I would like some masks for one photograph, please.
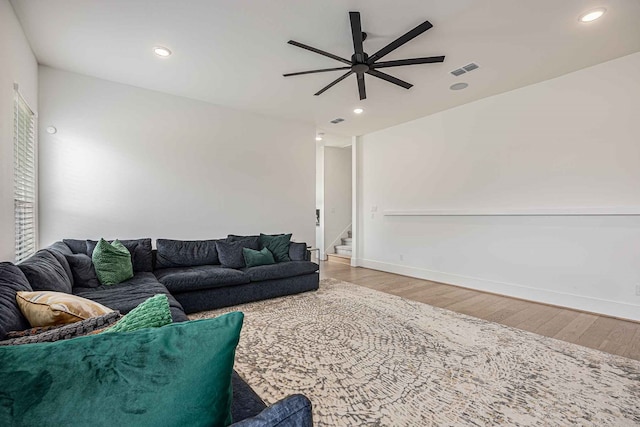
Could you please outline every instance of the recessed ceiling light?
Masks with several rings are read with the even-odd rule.
[[[318,141],[322,141],[323,138],[320,136],[316,136],[315,140]]]
[[[356,114],[360,114],[363,113],[364,110],[361,108],[357,108],[352,111]]]
[[[158,56],[163,57],[167,57],[171,55],[172,53],[168,48],[160,46],[158,46],[153,48],[153,52]]]
[[[456,83],[450,86],[450,89],[453,90],[460,90],[464,89],[468,87],[468,84],[463,82],[459,82],[461,83]]]
[[[603,16],[606,11],[606,8],[598,8],[593,10],[592,10],[583,14],[579,17],[579,21],[584,23],[588,23],[596,20]]]

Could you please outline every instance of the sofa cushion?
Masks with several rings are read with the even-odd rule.
[[[152,255],[152,244],[150,238],[142,238],[144,239],[119,240],[121,244],[127,248],[131,255],[131,259],[134,272],[153,272]],[[91,257],[98,241],[92,240],[85,240],[85,249],[84,253]],[[109,240],[108,243],[113,243],[113,240]]]
[[[188,320],[182,307],[168,291],[166,287],[157,280],[153,273],[143,272],[135,273],[134,277],[124,282],[114,285],[102,285],[96,288],[87,288],[77,287],[72,290],[74,294],[100,303],[123,314],[127,313],[147,299],[157,294],[166,294],[168,298],[174,322],[183,321]]]
[[[96,317],[114,311],[102,305],[88,299],[65,293],[49,291],[21,291],[17,293],[17,302],[20,309],[29,322],[32,327],[38,327],[73,323],[93,317]]]
[[[290,241],[292,234],[268,235],[260,234],[260,246],[268,248],[272,253],[277,263],[278,262],[282,262],[291,261],[288,254],[289,250]]]
[[[22,346],[0,347],[0,389],[3,393],[0,408],[0,425],[49,425],[80,426],[103,425],[140,426],[224,426],[231,424],[231,382],[234,357],[243,319],[242,313],[234,312],[212,319],[168,325],[160,328],[151,328],[125,333],[99,334],[68,340]]]
[[[232,242],[224,241],[217,241],[216,245],[221,265],[228,268],[241,268],[246,266],[242,248],[247,248],[255,250],[259,250],[259,239],[256,235],[256,239],[252,237]]]
[[[251,235],[247,236],[243,235],[239,235],[229,234],[226,239],[226,241],[233,242],[244,240],[257,241],[259,244],[259,235]]]
[[[157,252],[156,257],[156,268],[186,267],[204,265],[212,265],[220,263],[218,257],[215,240],[204,240],[188,241],[164,239],[156,239]]]
[[[253,417],[263,411],[267,406],[252,388],[242,379],[238,373],[234,370],[232,376],[233,401],[232,404],[232,418],[234,423]]]
[[[62,242],[68,246],[72,253],[76,254],[81,253],[86,253],[87,250],[86,239],[81,240],[79,239],[63,239]]]
[[[265,246],[262,250],[258,251],[251,249],[247,248],[243,248],[243,256],[247,267],[250,267],[262,265],[268,265],[276,263],[273,253]]]
[[[74,253],[67,244],[66,244],[61,241],[57,241],[50,245],[47,249],[52,250],[58,251],[60,253],[64,255],[70,255]]]
[[[32,256],[21,262],[18,266],[27,278],[33,290],[44,290],[60,292],[71,293],[72,287],[71,279],[67,274],[64,268],[56,258],[50,251],[44,249],[37,252]]]
[[[117,240],[109,243],[102,238],[95,247],[92,254],[92,259],[98,279],[102,285],[111,285],[119,283],[129,279],[133,276],[133,269],[131,259],[131,254],[128,249]]]
[[[0,340],[4,340],[8,332],[22,330],[30,328],[28,321],[21,312],[16,300],[17,291],[31,291],[32,289],[27,279],[21,269],[9,262],[0,262]]]
[[[74,278],[69,264],[66,259],[66,255],[72,255],[72,253],[68,247],[68,246],[61,242],[57,242],[45,249],[51,252],[61,265],[65,271],[66,274],[69,278],[73,287],[74,283]]]
[[[319,270],[319,265],[308,261],[292,261],[280,263],[246,268],[243,270],[249,277],[252,282],[285,278],[314,273]]]
[[[156,270],[155,274],[159,281],[166,286],[170,293],[178,293],[234,285],[249,283],[250,279],[245,273],[241,271],[220,266],[208,265],[210,266],[199,266],[176,268],[171,268]]]
[[[82,253],[83,254],[76,254],[66,255],[66,258],[71,270],[74,281],[74,287],[87,287],[94,288],[101,285],[99,281],[91,258],[87,255]]]
[[[291,242],[289,246],[289,257],[291,261],[303,261],[307,260],[307,247],[306,243],[295,242]]]

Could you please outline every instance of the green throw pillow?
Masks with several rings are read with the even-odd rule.
[[[274,257],[276,262],[291,261],[289,254],[289,249],[290,241],[292,234],[272,235],[267,235],[260,233],[260,243],[261,247],[269,249],[272,253]]]
[[[125,315],[114,325],[102,332],[129,332],[144,328],[159,327],[172,323],[172,319],[167,295],[159,294],[149,298]]]
[[[117,284],[133,277],[133,270],[130,251],[118,240],[114,240],[110,245],[105,239],[100,239],[93,252],[92,259],[99,282],[103,285],[108,285]]]
[[[274,257],[270,250],[266,247],[259,251],[258,251],[247,248],[243,248],[243,254],[246,266],[249,267],[264,265],[274,264],[275,262]]]
[[[88,426],[225,426],[230,424],[232,395],[231,380],[235,351],[238,342],[243,319],[242,312],[234,312],[212,319],[176,323],[160,328],[148,328],[125,334],[100,334],[49,343],[0,347],[0,426],[41,426],[45,425]]]

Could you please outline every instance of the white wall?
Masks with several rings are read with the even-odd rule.
[[[335,253],[334,246],[341,244],[340,238],[351,223],[352,204],[351,147],[341,148],[324,146],[324,246],[326,253]]]
[[[7,260],[11,261],[15,260],[14,237],[13,164],[14,100],[14,83],[18,83],[20,92],[32,109],[37,113],[37,92],[38,88],[37,69],[37,63],[20,25],[8,0],[0,0],[0,260]]]
[[[544,82],[465,105],[362,137],[359,169],[362,217],[360,265],[514,296],[640,320],[640,296],[636,295],[636,285],[640,285],[640,216],[385,216],[384,211],[451,209],[469,213],[550,210],[565,212],[596,209],[611,212],[640,212],[640,78],[640,52]]]
[[[54,126],[59,130],[54,136],[41,131],[40,167],[41,244],[45,245],[62,238],[135,237],[201,239],[222,237],[228,234],[291,232],[296,241],[314,242],[315,130],[313,125],[258,116],[189,99],[124,85],[40,66],[40,127]]]
[[[317,255],[318,260],[325,260],[326,258],[324,248],[324,145],[321,143],[316,143],[316,209],[320,209],[320,219],[319,223],[316,227],[316,235],[315,248],[320,249],[312,255]]]

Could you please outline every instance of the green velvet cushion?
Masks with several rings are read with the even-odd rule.
[[[167,295],[163,294],[159,294],[147,299],[121,318],[115,325],[108,328],[102,332],[129,332],[144,328],[159,327],[172,323],[172,318]]]
[[[265,247],[262,250],[258,251],[247,248],[243,248],[243,254],[246,266],[246,267],[250,267],[264,265],[274,264],[275,260],[273,255],[269,249]]]
[[[148,328],[133,332],[100,334],[50,343],[0,347],[0,426],[41,426],[46,425],[89,426],[225,426],[231,423],[231,404],[232,400],[231,379],[234,358],[243,319],[242,312],[234,312],[213,319],[176,323],[160,328]]]
[[[276,262],[291,261],[289,254],[289,249],[290,241],[292,234],[270,235],[260,234],[260,243],[261,247],[269,249],[272,253],[274,257]]]
[[[114,240],[110,245],[105,239],[100,239],[92,254],[92,259],[99,282],[103,285],[108,285],[117,284],[133,277],[133,270],[130,251],[118,240]]]

